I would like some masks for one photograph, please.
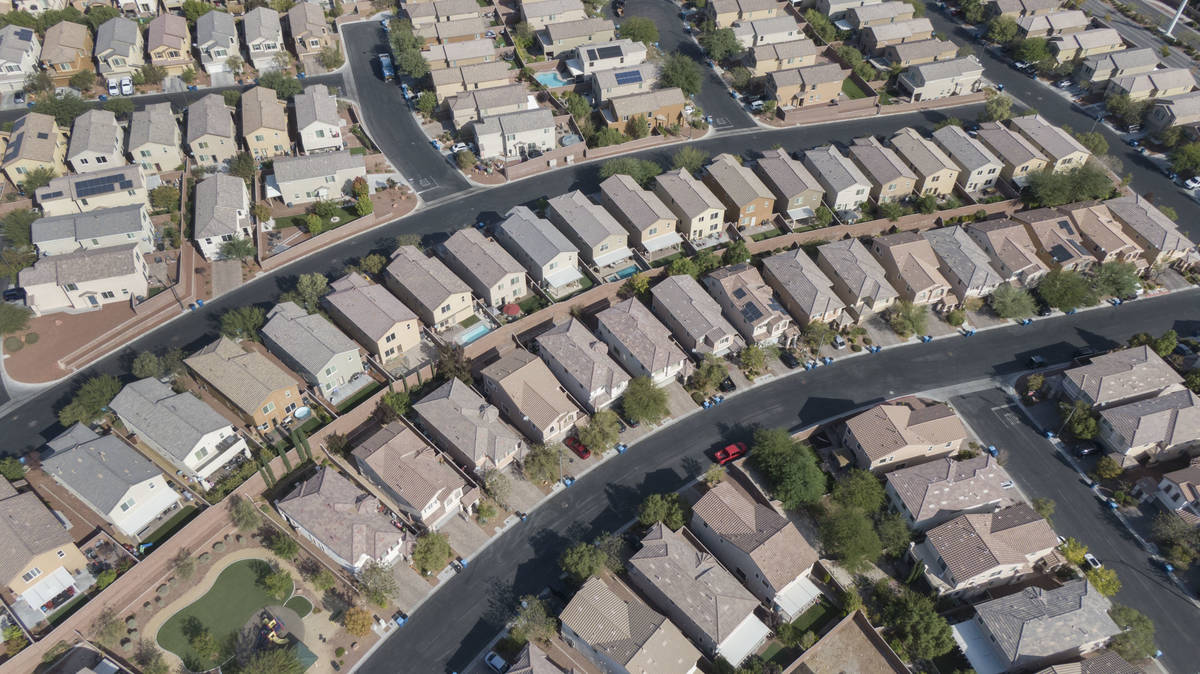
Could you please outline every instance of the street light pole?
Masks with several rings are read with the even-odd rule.
[[[1173,37],[1173,31],[1183,14],[1188,3],[1188,0],[1181,0],[1179,7],[1168,26],[1163,32],[1168,37]]]

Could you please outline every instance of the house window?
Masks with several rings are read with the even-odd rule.
[[[273,402],[268,402],[262,409],[262,414],[269,414],[277,408]]]
[[[59,559],[65,558],[66,554],[64,550],[59,550],[55,553]]]
[[[141,150],[140,153],[141,157],[146,158],[152,157],[152,153],[148,150]]]
[[[96,162],[100,164],[107,163],[108,161],[107,157],[105,156],[100,156],[96,158]]]
[[[326,368],[324,373],[326,376],[330,376],[335,372],[336,368],[332,367]]]
[[[68,283],[63,286],[64,290],[68,292],[72,292],[78,290],[77,284],[73,283]]]
[[[316,130],[315,134],[317,138],[324,138],[325,134],[324,130],[319,129],[317,130]]]
[[[115,293],[111,291],[103,291],[101,294],[102,298],[107,299],[112,299],[115,297]]]
[[[326,183],[334,183],[337,177],[333,176],[326,176],[324,180],[325,180]]]
[[[131,497],[125,501],[120,504],[120,508],[122,512],[126,512],[133,508],[136,502],[134,498]]]
[[[260,134],[254,136],[254,138],[256,142],[260,142],[264,141],[264,136]]]
[[[42,571],[38,568],[34,567],[24,574],[22,576],[23,581],[28,582],[41,575]]]

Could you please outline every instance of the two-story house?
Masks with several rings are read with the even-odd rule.
[[[312,385],[316,386],[328,400],[342,388],[364,374],[364,367],[358,346],[321,314],[308,314],[304,309],[292,302],[280,302],[267,313],[267,321],[261,330],[265,345],[275,355]]]
[[[921,234],[933,249],[940,263],[939,270],[951,285],[950,291],[961,305],[970,297],[982,298],[989,296],[1005,279],[993,269],[988,255],[961,225],[928,230]]]
[[[244,180],[227,174],[217,173],[196,184],[194,202],[195,216],[193,237],[202,255],[209,260],[221,259],[224,255],[222,248],[226,243],[239,239],[253,239],[254,228],[250,215],[249,197]]]
[[[504,221],[495,228],[496,238],[517,260],[523,264],[533,280],[549,291],[555,292],[567,287],[582,277],[578,264],[579,252],[569,240],[548,221],[537,216],[525,206],[516,206],[508,212]]]
[[[210,487],[208,477],[239,455],[249,459],[250,455],[246,440],[237,433],[231,422],[192,392],[175,393],[170,386],[155,378],[146,378],[127,384],[109,405],[131,434],[186,476],[197,481],[206,488]]]
[[[455,377],[413,404],[413,410],[419,418],[421,427],[437,446],[445,450],[479,476],[490,470],[501,470],[523,457],[527,449],[525,442],[516,431],[501,420],[499,410],[483,398],[469,385]]]
[[[87,26],[69,21],[61,21],[47,28],[42,45],[40,59],[41,68],[50,73],[55,87],[68,86],[71,78],[77,73],[84,70],[93,70],[92,57],[94,45],[92,35]]]
[[[661,69],[658,63],[649,62],[639,64],[592,72],[591,83],[594,102],[599,106],[612,99],[653,90],[659,79]]]
[[[298,384],[293,375],[274,359],[270,358],[260,345],[249,342],[238,343],[222,337],[185,359],[185,363],[202,384],[205,390],[222,400],[248,424],[260,431],[267,431],[290,419],[297,408],[304,405]]]
[[[181,148],[181,133],[170,103],[163,102],[149,104],[133,113],[129,129],[128,146],[128,155],[147,173],[159,173],[176,169],[183,166],[184,160]]]
[[[474,125],[473,130],[480,158],[504,158],[515,159],[527,154],[529,150],[540,150],[544,152],[554,149],[556,142],[556,128],[552,112],[547,108],[538,107],[534,109],[517,111],[486,118]]]
[[[537,352],[572,397],[592,413],[609,406],[624,393],[630,378],[608,354],[608,347],[595,336],[576,318],[569,319],[548,329],[536,338]]]
[[[899,299],[899,294],[891,285],[887,278],[887,272],[869,252],[865,246],[855,238],[820,245],[817,250],[817,265],[831,281],[833,290],[842,301],[853,320],[860,321],[867,316],[885,311]]]
[[[0,486],[0,534],[6,542],[0,553],[0,582],[13,595],[9,606],[17,616],[29,623],[35,623],[55,611],[94,584],[94,579],[88,571],[88,561],[76,546],[70,533],[33,491],[18,493],[5,479]]]
[[[1062,10],[1052,12],[1026,15],[1017,19],[1018,36],[1022,38],[1049,37],[1083,31],[1090,25],[1090,19],[1085,13],[1079,10]]]
[[[115,166],[115,167],[81,175],[71,174],[54,178],[46,185],[37,189],[34,197],[45,218],[127,206],[148,205],[148,194],[144,175],[138,166]],[[147,231],[148,240],[153,241],[153,229]]]
[[[1020,503],[1021,499],[1010,476],[995,458],[985,452],[978,456],[962,460],[949,457],[888,472],[885,476],[885,490],[891,504],[912,528],[921,531],[963,514],[990,512]]]
[[[981,142],[970,136],[960,127],[950,125],[933,131],[933,138],[959,168],[958,183],[965,191],[972,194],[993,188],[1004,166]]]
[[[747,263],[718,268],[703,278],[703,284],[721,306],[724,315],[749,344],[774,344],[780,342],[791,325],[791,318],[776,298],[771,288],[763,280],[757,269]]]
[[[436,530],[454,516],[466,511],[478,497],[478,490],[473,488],[448,460],[418,433],[403,422],[394,422],[372,433],[355,447],[352,453],[358,470],[406,513],[430,530]],[[468,495],[471,500],[466,502],[463,495]]]
[[[578,189],[549,199],[546,216],[578,250],[583,260],[596,269],[625,263],[633,257],[628,245],[629,234],[605,208],[593,202]]]
[[[1098,440],[1110,451],[1123,457],[1122,463],[1129,466],[1141,461],[1156,463],[1192,453],[1200,444],[1200,397],[1188,389],[1173,389],[1155,397],[1109,407],[1100,412]]]
[[[588,16],[580,0],[521,0],[520,5],[520,16],[532,29],[539,30],[555,23],[582,20]]]
[[[737,331],[725,318],[720,305],[691,275],[671,275],[651,287],[652,310],[667,326],[681,346],[699,358],[708,353],[718,357],[739,349],[744,343]]]
[[[524,267],[501,246],[474,228],[465,228],[454,233],[441,245],[440,250],[447,266],[471,287],[475,294],[490,306],[498,310],[506,304],[519,302],[530,293]]]
[[[240,99],[242,140],[252,156],[259,160],[289,154],[292,146],[288,131],[288,119],[285,104],[279,100],[274,91],[265,87],[257,86],[243,93]]]
[[[1051,124],[1039,114],[1010,119],[1008,124],[1028,139],[1047,157],[1049,165],[1055,173],[1066,172],[1083,166],[1091,156],[1090,152],[1071,135],[1058,126]]]
[[[417,346],[421,339],[420,326],[416,314],[382,286],[373,283],[363,275],[353,272],[331,283],[332,292],[324,297],[323,301],[332,319],[367,351],[377,357],[381,363],[386,364],[404,356]]]
[[[725,153],[715,156],[705,168],[702,178],[704,182],[718,197],[726,207],[725,220],[734,224],[740,229],[752,228],[771,221],[775,200],[773,194],[750,168],[743,166],[738,157]]]
[[[30,173],[40,170],[46,170],[57,176],[65,174],[67,170],[65,161],[67,152],[67,142],[54,117],[30,111],[15,121],[9,135],[7,145],[3,150],[3,159],[0,165],[6,177],[15,185],[21,185]]]
[[[954,410],[947,404],[907,396],[878,405],[847,420],[840,435],[845,447],[854,453],[858,467],[874,472],[881,473],[948,456],[958,451],[966,441],[966,430]]]
[[[151,64],[162,69],[170,76],[178,76],[185,70],[192,67],[194,63],[191,52],[191,39],[187,20],[182,16],[165,13],[157,16],[149,22],[147,29],[146,46]],[[207,16],[218,12],[212,11],[204,15],[197,22],[197,27]]]
[[[1048,273],[1048,268],[1039,257],[1037,249],[1025,228],[1021,224],[1008,219],[1002,218],[967,224],[965,230],[986,253],[992,264],[992,268],[998,272],[1003,281],[1024,287],[1035,287],[1038,281]]]
[[[1102,204],[1091,206],[1063,207],[1078,229],[1089,252],[1102,264],[1110,262],[1128,262],[1142,267],[1146,264],[1141,247],[1123,231],[1121,224],[1114,219],[1106,206]]]
[[[114,113],[101,109],[91,109],[78,116],[74,121],[66,158],[76,173],[88,173],[114,167],[124,166],[127,162],[124,153],[124,132],[118,124]]]
[[[919,305],[938,304],[946,301],[951,285],[940,272],[938,258],[929,242],[916,232],[899,232],[873,238],[871,244],[871,251],[880,261],[887,272],[887,278],[905,300]]]
[[[473,315],[473,304],[470,287],[437,258],[428,256],[414,246],[401,246],[391,255],[391,261],[385,271],[384,285],[416,312],[426,326],[436,331],[441,331],[458,324]]]
[[[605,98],[603,112],[606,125],[624,129],[638,118],[645,120],[648,130],[659,129],[679,124],[683,121],[685,108],[688,104],[688,99],[678,87],[669,87]]]
[[[1200,458],[1193,457],[1185,468],[1165,473],[1158,484],[1155,496],[1160,503],[1171,512],[1192,524],[1200,523]]]
[[[663,252],[677,249],[682,244],[682,238],[678,232],[678,218],[656,193],[644,189],[627,174],[614,174],[600,183],[600,201],[625,229],[633,243],[646,255],[652,257]]]
[[[833,211],[844,214],[854,214],[860,206],[868,200],[871,183],[857,166],[833,145],[830,144],[804,151],[803,164],[823,187],[825,204]]]
[[[914,193],[923,196],[930,195],[941,198],[951,195],[959,173],[957,165],[932,141],[924,137],[911,127],[905,127],[894,134],[889,141],[897,156],[915,173],[916,179],[913,188]]]
[[[543,53],[549,60],[568,53],[585,44],[615,40],[615,25],[610,19],[598,17],[567,21],[560,21],[547,25],[544,29],[537,31],[536,35],[540,43]]]
[[[743,20],[735,23],[732,29],[737,40],[745,49],[760,45],[781,43],[793,41],[804,36],[804,32],[793,16],[789,15],[784,15],[754,20]]]
[[[768,73],[766,81],[767,95],[784,107],[827,106],[836,101],[841,94],[841,88],[849,72],[836,63],[823,63],[776,71]]]
[[[510,63],[501,60],[476,64],[436,69],[431,72],[429,77],[432,82],[436,96],[441,100],[458,93],[479,90],[506,85],[514,82],[518,71],[512,68]]]
[[[186,141],[193,158],[198,165],[206,167],[219,167],[228,163],[237,153],[236,131],[231,110],[226,104],[222,96],[209,93],[187,107],[187,128]]]
[[[580,418],[579,410],[571,400],[545,363],[536,356],[522,349],[514,349],[480,371],[484,394],[509,420],[512,424],[535,442],[544,444],[563,438]]]
[[[205,72],[211,74],[240,70],[240,66],[234,69],[229,62],[231,56],[241,60],[237,30],[233,16],[223,11],[215,10],[201,15],[196,21],[196,44]]]
[[[292,157],[277,157],[273,163],[273,172],[266,180],[268,194],[279,198],[289,206],[325,200],[336,200],[349,193],[349,189],[355,178],[366,178],[366,170],[363,157],[346,150]]]
[[[1076,68],[1075,77],[1080,83],[1101,91],[1105,90],[1109,81],[1117,77],[1145,73],[1155,70],[1159,65],[1159,53],[1151,47],[1128,49],[1085,57]]]
[[[723,236],[724,220],[726,209],[723,203],[702,181],[698,180],[685,169],[679,169],[658,175],[655,180],[654,193],[659,196],[668,208],[678,219],[678,231],[689,240],[698,242],[708,238],[719,238]]]
[[[293,98],[296,125],[301,147],[306,154],[319,152],[336,151],[344,149],[343,121],[338,113],[336,98],[331,95],[325,85],[310,85]]]
[[[1012,219],[1023,224],[1038,247],[1039,258],[1050,268],[1083,271],[1095,264],[1096,258],[1090,254],[1081,234],[1066,212],[1056,208],[1042,208],[1014,213]]]
[[[1195,250],[1195,244],[1180,231],[1177,224],[1140,194],[1136,193],[1107,201],[1105,205],[1113,217],[1123,225],[1126,233],[1143,249],[1146,263],[1152,266],[1172,264],[1188,256],[1191,251]]]
[[[772,72],[812,66],[816,63],[817,48],[811,39],[802,38],[783,42],[753,46],[747,53],[746,60],[746,65],[756,77],[762,77]]]
[[[96,30],[94,46],[94,56],[97,63],[100,77],[112,80],[132,76],[134,72],[140,70],[145,63],[144,52],[144,41],[138,24],[131,20],[123,17],[114,17],[100,25]]]
[[[888,203],[907,199],[912,193],[918,179],[916,174],[907,164],[902,161],[896,151],[882,145],[876,137],[856,138],[849,148],[849,155],[872,184],[870,195],[878,203]]]
[[[147,253],[154,249],[154,227],[143,204],[135,204],[42,218],[33,222],[30,229],[31,241],[42,257],[64,255],[82,249],[95,249],[134,244],[138,253]]]
[[[27,72],[32,73],[38,64],[41,51],[41,46],[33,29],[10,24],[0,28],[0,92],[13,92],[22,89]]]
[[[1044,170],[1048,163],[1046,156],[1031,142],[1022,135],[997,122],[986,122],[980,125],[977,138],[986,147],[1004,164],[1000,175],[1020,187],[1024,187],[1034,175]]]
[[[635,297],[616,304],[598,314],[596,334],[609,346],[610,354],[629,372],[637,376],[649,377],[656,385],[661,385],[684,373],[687,358],[674,342],[668,329]]]
[[[708,18],[718,27],[728,27],[740,21],[748,22],[778,16],[784,11],[779,4],[768,0],[715,0],[706,5],[703,10]]]
[[[245,13],[242,23],[243,37],[253,67],[260,72],[281,69],[281,60],[286,60],[285,46],[279,12],[269,7],[259,6]]]
[[[806,167],[783,150],[766,150],[755,164],[754,171],[775,198],[775,211],[793,220],[802,220],[812,217],[820,206],[825,192],[819,182]]]
[[[303,1],[297,3],[287,10],[286,15],[288,30],[296,56],[301,58],[305,56],[318,53],[323,49],[334,44],[334,38],[320,6],[311,2]]]
[[[121,302],[127,304],[136,299],[147,297],[149,289],[149,270],[137,245],[133,243],[102,248],[82,249],[66,254],[42,257],[30,267],[19,271],[18,283],[26,292],[26,304],[37,316],[66,310],[84,310],[98,308],[107,304]]]
[[[939,99],[953,96],[964,95],[981,91],[984,84],[983,77],[983,66],[973,54],[964,57],[916,65],[903,72],[898,78],[898,83],[902,91],[906,92],[914,102]]]
[[[833,283],[824,273],[813,259],[802,248],[775,254],[762,260],[762,274],[765,281],[776,292],[782,303],[795,319],[806,324],[816,322],[837,325],[843,321],[845,305],[834,290]]]

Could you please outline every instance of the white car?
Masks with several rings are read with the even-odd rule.
[[[493,651],[490,651],[484,658],[485,663],[494,671],[500,674],[504,674],[509,668],[509,663],[500,655]]]
[[[108,96],[116,96],[120,95],[120,85],[118,80],[112,79],[107,80]]]
[[[451,151],[450,149],[451,154],[456,154],[461,151],[470,151],[470,147],[468,144],[459,142],[452,146]]]
[[[1090,569],[1099,569],[1102,567],[1102,563],[1093,555],[1090,553],[1086,553],[1084,556],[1084,560]]]
[[[1200,176],[1195,176],[1184,182],[1184,187],[1187,189],[1193,189],[1200,188]]]
[[[121,79],[120,84],[121,90],[121,94],[126,96],[134,94],[134,89],[132,79],[127,77]]]

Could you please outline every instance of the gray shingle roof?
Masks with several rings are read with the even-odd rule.
[[[1090,398],[1093,404],[1100,405],[1154,395],[1168,387],[1180,384],[1183,380],[1168,364],[1146,345],[1119,350],[1094,357],[1089,364],[1065,370],[1065,377]]]
[[[887,53],[894,56],[894,60],[900,63],[911,62],[916,60],[935,59],[946,54],[957,54],[957,48],[955,43],[935,38],[924,40],[914,41],[891,45],[886,48]]]
[[[637,299],[633,298],[616,304],[598,314],[596,318],[646,370],[653,373],[685,360],[685,356],[674,343],[667,328]]]
[[[293,98],[297,128],[302,130],[314,122],[321,122],[337,126],[341,121],[337,111],[336,99],[328,93],[328,88],[324,85],[310,85],[300,94]]]
[[[378,561],[398,545],[410,544],[409,535],[393,525],[391,519],[381,513],[378,499],[364,492],[337,471],[321,467],[316,475],[299,484],[286,496],[276,502],[276,506],[288,517],[301,526],[342,559],[353,565],[364,555]]]
[[[203,46],[210,43],[214,45],[229,45],[232,38],[234,46],[237,44],[237,32],[234,17],[223,11],[215,10],[206,13],[197,18],[195,26],[195,40],[198,45]]]
[[[1107,614],[1112,604],[1084,579],[1075,579],[1054,590],[1029,587],[1020,592],[976,605],[977,614],[985,629],[995,640],[1000,652],[1011,664],[1023,657],[1046,656],[1069,650],[1074,646],[1100,641],[1119,633],[1120,629]]]
[[[0,61],[16,64],[20,64],[24,55],[32,49],[36,39],[33,29],[10,24],[0,28]],[[39,57],[36,52],[34,58]]]
[[[44,553],[73,546],[72,536],[61,523],[32,491],[4,497],[0,502],[0,536],[6,543],[0,547],[0,578],[6,583],[25,571],[34,558]]]
[[[994,286],[1004,281],[997,272],[993,270],[986,252],[977,244],[961,226],[929,230],[923,233],[923,237],[928,241],[943,264],[967,285],[967,289]]]
[[[573,253],[578,251],[567,238],[546,220],[538,217],[525,206],[517,206],[509,211],[504,221],[498,225],[497,232],[502,238],[520,249],[539,266],[543,266],[562,253]]]
[[[656,194],[639,186],[635,180],[626,174],[616,174],[600,183],[601,191],[617,212],[616,215],[624,218],[639,231],[661,220],[675,220],[676,216]]]
[[[1161,450],[1166,450],[1194,440],[1200,436],[1200,397],[1185,388],[1144,400],[1118,405],[1100,412],[1101,417],[1128,445],[1117,449],[1124,450],[1152,445]]]
[[[205,435],[232,426],[229,421],[206,403],[190,392],[176,393],[167,385],[154,378],[147,378],[126,385],[108,406],[128,425],[134,427],[156,446],[161,448],[181,462],[190,454]]]
[[[257,40],[282,40],[282,32],[279,13],[274,9],[267,7],[256,7],[245,14],[243,21],[243,29],[246,43],[250,44]]]
[[[537,337],[538,353],[548,355],[589,392],[601,389],[611,392],[628,382],[630,378],[608,354],[607,346],[576,319],[572,318],[567,321],[551,328]]]
[[[1076,139],[1057,126],[1051,124],[1038,114],[1011,119],[1010,124],[1023,134],[1053,159],[1056,160],[1076,152],[1091,154]]]
[[[371,339],[380,340],[399,323],[418,320],[416,314],[382,286],[371,282],[356,273],[352,274],[333,283],[334,292],[328,295],[324,299]]]
[[[387,268],[387,272],[395,282],[407,290],[428,312],[433,313],[454,293],[471,293],[470,288],[441,261],[426,255],[414,246],[401,246],[392,254],[392,261]]]
[[[849,149],[850,155],[862,167],[869,178],[877,185],[883,185],[906,178],[915,181],[917,177],[911,168],[901,160],[895,151],[882,145],[873,137],[855,139]]]
[[[95,50],[97,54],[110,49],[114,50],[121,55],[134,51],[137,45],[137,40],[140,30],[137,24],[131,20],[123,17],[115,17],[105,22],[98,27],[95,42]]]
[[[295,181],[333,175],[344,170],[361,170],[365,173],[363,157],[352,154],[347,150],[294,157],[280,157],[275,159],[273,165],[274,176],[279,186]]]
[[[756,164],[756,169],[763,182],[773,193],[777,199],[788,201],[806,192],[814,190],[823,194],[823,189],[820,184],[806,167],[783,150],[766,150]]]
[[[623,241],[627,234],[625,230],[607,210],[591,201],[579,189],[549,199],[549,218],[562,228],[571,232],[589,248],[597,246],[612,236],[621,236]]]
[[[160,470],[149,460],[114,435],[99,436],[92,433],[92,437],[85,440],[76,435],[72,439],[79,440],[78,444],[56,448],[51,456],[42,459],[42,469],[77,494],[91,507],[100,514],[107,515],[122,501],[129,489],[161,474]]]
[[[1157,250],[1164,252],[1185,251],[1195,246],[1178,228],[1176,224],[1140,194],[1135,193],[1130,196],[1125,196],[1105,202],[1110,212],[1127,227],[1133,231]]]
[[[221,96],[214,94],[209,94],[199,99],[188,107],[187,118],[187,140],[189,144],[206,135],[212,135],[232,140],[236,136],[232,114]]]
[[[118,246],[81,250],[67,254],[41,257],[31,268],[26,268],[19,273],[20,286],[27,287],[42,284],[66,285],[75,284],[133,274],[139,271],[134,258],[136,243]]]
[[[229,235],[238,235],[241,227],[249,216],[244,210],[247,199],[245,182],[241,179],[227,174],[217,173],[197,183],[195,190],[195,231],[194,238],[199,239]]]
[[[552,44],[560,40],[591,36],[597,33],[615,30],[613,22],[607,19],[597,17],[570,21],[552,23],[545,28]]]
[[[699,282],[688,274],[667,277],[652,287],[651,292],[656,305],[665,310],[696,345],[696,350],[712,350],[712,345],[719,343],[724,337],[735,337],[738,333],[724,317],[717,301],[703,289]]]
[[[659,175],[655,180],[664,192],[670,196],[672,201],[689,221],[710,209],[724,210],[723,204],[709,188],[682,168]]]
[[[751,169],[744,166],[730,154],[720,154],[713,158],[712,162],[707,165],[706,170],[729,199],[734,207],[740,208],[759,198],[773,200],[774,196]]]
[[[951,125],[934,131],[932,135],[957,165],[964,170],[971,172],[987,166],[991,164],[998,168],[1002,166],[1001,162],[977,140],[969,136],[959,127]]]
[[[857,239],[850,239],[822,245],[818,249],[819,254],[847,286],[855,298],[896,299],[899,295],[886,279],[886,273],[882,267]]]
[[[763,259],[764,274],[777,281],[775,290],[798,306],[810,316],[820,316],[844,308],[844,304],[833,291],[831,282],[804,250],[799,249],[792,251],[786,251]]]
[[[288,130],[288,122],[285,104],[279,99],[273,90],[261,86],[257,86],[245,92],[241,97],[240,103],[242,130],[244,137],[252,132],[264,128],[273,130],[284,131],[285,137]]]
[[[936,144],[922,136],[910,127],[905,127],[892,136],[889,142],[895,149],[899,157],[909,165],[922,177],[928,177],[945,170],[958,172],[958,168],[953,162]]]
[[[454,378],[414,404],[413,408],[425,424],[435,429],[459,450],[479,464],[486,458],[491,460],[493,464],[498,463],[510,455],[523,450],[524,442],[517,433],[499,419],[499,410],[484,400],[467,384]]]
[[[134,112],[131,120],[128,144],[131,149],[139,147],[147,143],[151,143],[167,145],[177,145],[179,132],[178,125],[170,103],[151,103],[142,109]]]
[[[247,350],[231,340],[221,337],[184,360],[188,366],[241,410],[249,414],[257,411],[259,407],[273,392],[296,387],[297,383],[291,374],[263,354],[255,350]]]
[[[125,206],[44,218],[35,221],[31,227],[31,238],[35,245],[67,239],[82,241],[110,236],[142,232],[141,204],[132,204]]]
[[[554,122],[551,110],[539,107],[535,109],[513,112],[487,118],[476,124],[475,131],[477,137],[490,133],[513,134],[539,129],[554,128]]]
[[[450,236],[442,245],[446,252],[457,264],[469,283],[474,282],[475,291],[483,297],[489,297],[491,289],[511,274],[524,274],[524,268],[501,246],[493,240],[486,237],[475,228],[464,228]]]
[[[804,156],[805,161],[813,171],[814,176],[824,184],[828,190],[838,193],[848,188],[858,185],[869,187],[871,183],[858,167],[836,148],[832,144],[806,150]]]
[[[994,152],[1004,163],[1014,166],[1020,166],[1026,163],[1037,159],[1046,160],[1045,155],[1032,143],[1022,135],[1008,128],[997,122],[986,122],[980,125],[979,134],[979,139]]]
[[[321,373],[335,356],[348,352],[357,352],[358,346],[326,318],[318,314],[309,314],[293,302],[283,302],[276,305],[267,315],[267,321],[262,330],[263,335],[276,345],[315,378]]]

